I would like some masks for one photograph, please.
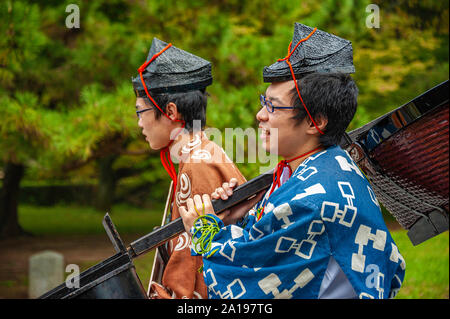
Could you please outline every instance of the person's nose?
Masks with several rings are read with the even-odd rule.
[[[261,108],[256,115],[256,119],[260,122],[263,121],[267,121],[269,116],[268,112],[266,108],[267,107],[261,107]]]
[[[142,118],[140,115],[138,121],[138,126],[141,128],[143,128]]]

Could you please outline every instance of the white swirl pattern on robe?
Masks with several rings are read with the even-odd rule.
[[[179,235],[177,243],[174,249],[175,251],[179,251],[184,249],[190,245],[190,236],[185,232]]]
[[[179,190],[176,194],[176,203],[178,207],[179,207],[184,204],[191,195],[191,183],[188,175],[184,173],[180,175],[180,186]]]
[[[194,151],[191,157],[192,159],[203,160],[210,160],[212,157],[210,152],[206,150],[201,149],[199,150]]]
[[[195,135],[195,137],[188,143],[182,147],[181,153],[184,154],[188,154],[194,149],[201,145],[201,139],[199,135]]]

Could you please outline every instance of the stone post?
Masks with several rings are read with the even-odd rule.
[[[36,298],[64,282],[64,258],[62,254],[52,251],[43,251],[33,255],[29,259],[29,298]]]

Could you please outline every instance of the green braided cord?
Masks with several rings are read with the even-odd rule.
[[[205,254],[209,252],[211,248],[212,241],[215,235],[219,232],[220,228],[216,220],[210,215],[201,215],[195,220],[193,225],[194,229],[192,236],[193,250],[198,254]],[[200,232],[201,235],[198,239],[196,236],[196,234]]]

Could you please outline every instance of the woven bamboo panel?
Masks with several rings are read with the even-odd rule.
[[[377,163],[380,168],[375,176],[371,176],[370,180],[378,198],[383,204],[395,217],[402,226],[407,229],[423,214],[425,215],[436,207],[442,208],[448,212],[449,204],[449,107],[448,102],[409,125],[386,140],[373,150],[369,155],[372,160]]]

